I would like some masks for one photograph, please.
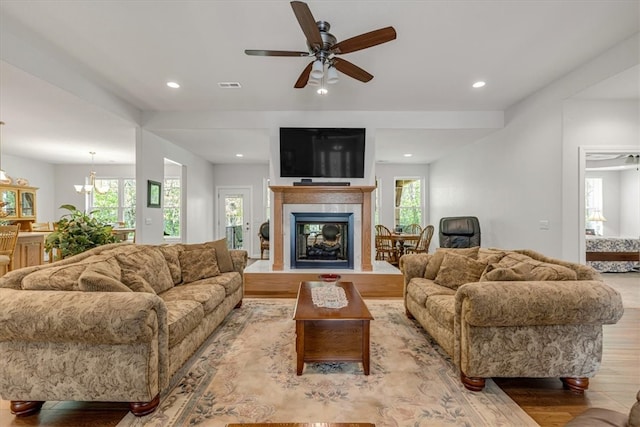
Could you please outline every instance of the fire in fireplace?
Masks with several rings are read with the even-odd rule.
[[[314,213],[305,212],[291,214],[291,268],[329,268],[352,269],[354,265],[353,244],[353,213]]]

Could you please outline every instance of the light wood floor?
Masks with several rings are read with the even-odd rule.
[[[578,414],[590,407],[601,407],[628,412],[640,387],[640,273],[628,273],[615,275],[607,274],[604,279],[622,294],[625,307],[625,315],[616,325],[607,325],[604,329],[604,345],[602,365],[597,375],[591,379],[589,389],[582,397],[562,389],[561,381],[554,379],[495,379],[496,383],[539,424],[544,427],[553,427],[562,426]],[[119,403],[58,402],[53,405],[49,404],[38,415],[24,418],[16,418],[10,413],[9,402],[0,400],[0,427],[17,426],[86,427],[115,427],[128,411],[128,405]]]

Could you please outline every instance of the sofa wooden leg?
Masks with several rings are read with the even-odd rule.
[[[243,300],[241,299],[236,305],[234,308],[237,309],[242,307]]]
[[[584,391],[588,389],[589,385],[589,378],[585,377],[565,377],[560,379],[563,383],[563,387],[575,393],[580,394],[584,394]]]
[[[149,402],[129,402],[130,409],[133,414],[138,417],[147,415],[155,411],[155,410],[159,404],[160,399],[158,394]]]
[[[408,309],[405,309],[406,316],[411,320],[415,320],[415,318],[412,314]]]
[[[469,389],[468,390],[477,392],[482,391],[485,386],[485,378],[475,377],[469,377],[462,373],[461,374],[461,380],[465,388]]]
[[[11,413],[19,417],[29,416],[38,413],[42,407],[45,402],[43,401],[10,401],[10,407]]]

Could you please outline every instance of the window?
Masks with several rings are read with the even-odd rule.
[[[119,224],[126,228],[135,228],[135,197],[136,193],[135,184],[135,179],[125,178],[101,178],[96,180],[95,184],[96,188],[105,189],[107,191],[95,191],[91,193],[90,202],[90,210],[93,216],[102,222],[108,224]]]
[[[267,221],[270,219],[271,203],[271,198],[270,196],[271,192],[269,186],[270,188],[270,179],[266,178],[263,180],[264,186],[263,184],[264,189],[263,193],[264,201],[264,206],[266,210],[265,214],[265,218]]]
[[[603,221],[605,220],[603,214],[603,182],[602,178],[585,178],[585,226],[587,234],[603,235]]]
[[[380,179],[376,177],[375,184],[376,182],[376,187],[374,191],[374,224],[380,224],[380,189],[381,183]]]
[[[165,237],[171,237],[180,238],[181,234],[181,182],[180,178],[171,177],[173,178],[165,178],[164,183],[163,215],[164,221],[164,233]]]
[[[422,202],[421,178],[395,178],[395,209],[394,218],[396,227],[412,224],[422,224],[422,213],[423,209]]]

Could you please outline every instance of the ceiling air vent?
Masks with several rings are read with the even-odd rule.
[[[240,83],[236,82],[218,82],[218,86],[221,88],[228,89],[236,89],[241,88],[241,87]]]

